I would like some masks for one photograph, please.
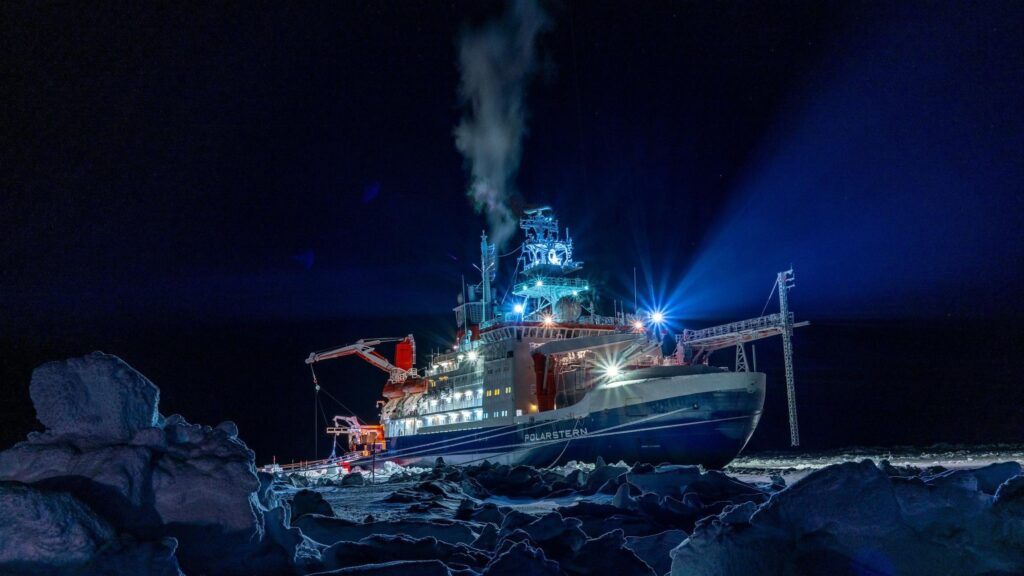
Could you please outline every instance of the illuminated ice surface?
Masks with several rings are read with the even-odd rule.
[[[876,462],[886,461],[896,467],[913,467],[925,470],[929,468],[940,467],[948,469],[975,468],[994,463],[1011,461],[1024,462],[1024,445],[991,445],[987,446],[936,445],[924,448],[912,447],[877,448],[850,448],[839,450],[808,452],[767,452],[739,456],[725,469],[729,474],[744,479],[763,480],[773,473],[788,479],[800,478],[810,472],[833,464],[870,459]]]
[[[514,541],[544,552],[568,574],[627,573],[666,574],[831,573],[897,574],[1018,574],[1024,572],[1024,476],[1020,476],[1024,450],[1021,446],[965,447],[938,446],[925,449],[853,449],[833,452],[760,454],[738,459],[722,473],[681,466],[644,466],[575,464],[551,470],[499,467],[497,476],[449,466],[417,471],[415,479],[397,482],[385,475],[380,483],[354,487],[323,486],[316,489],[346,523],[360,523],[368,535],[367,517],[383,526],[409,525],[418,539],[433,530],[415,522],[449,522],[460,518],[475,535],[469,546],[497,555]],[[530,482],[519,478],[510,488],[500,478],[518,475],[576,480],[574,490],[560,490],[554,482],[546,487],[553,493],[527,497],[515,491],[532,490]],[[501,495],[468,496],[475,488],[461,484],[470,475],[482,480],[476,484]],[[445,526],[448,536],[434,535],[439,539],[464,540],[461,529]],[[390,473],[402,479],[403,471],[391,467]]]
[[[940,467],[949,470],[983,467],[993,463],[1008,462],[1024,463],[1024,445],[960,446],[938,445],[924,448],[905,447],[891,448],[849,448],[841,450],[809,452],[765,452],[737,457],[724,471],[730,476],[754,484],[771,485],[773,476],[778,476],[790,484],[819,469],[832,465],[869,459],[877,463],[887,462],[895,468],[912,467],[923,471]],[[345,489],[330,487],[318,488],[339,515],[360,519],[371,513],[378,518],[412,514],[402,506],[374,500],[377,495],[387,495],[400,487],[414,484],[418,481],[388,483],[391,474],[404,471],[416,474],[430,471],[423,468],[403,468],[389,463],[387,468],[377,473],[377,484]],[[483,500],[529,512],[545,511],[580,500],[595,501],[611,500],[611,495],[576,495],[553,498],[521,498],[493,496]],[[594,464],[573,462],[568,465],[556,467],[551,470],[564,474],[574,469],[589,473],[594,470]],[[370,476],[364,473],[368,483]],[[617,466],[628,466],[620,462]]]
[[[860,449],[823,453],[750,455],[737,460],[725,472],[678,465],[576,464],[544,469],[483,463],[459,468],[439,462],[429,468],[404,468],[386,463],[373,473],[339,474],[340,470],[288,476],[255,472],[254,456],[229,421],[214,427],[189,424],[181,416],[159,417],[156,387],[114,356],[96,354],[39,369],[30,388],[40,422],[60,422],[67,413],[92,415],[100,425],[67,430],[55,425],[0,454],[0,574],[310,574],[611,575],[716,574],[1024,574],[1024,446],[934,447],[927,449]],[[67,389],[82,393],[73,405],[65,401]]]

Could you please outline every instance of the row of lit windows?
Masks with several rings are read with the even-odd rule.
[[[459,391],[450,396],[441,396],[438,398],[431,398],[429,402],[431,406],[437,405],[439,400],[443,403],[447,403],[458,402],[463,400],[467,401],[471,401],[473,396],[473,391],[468,391],[463,392]],[[483,389],[477,389],[475,395],[479,397],[483,392]],[[488,391],[488,396],[490,395],[490,391]]]
[[[500,387],[494,389],[490,389],[485,392],[487,397],[497,396],[501,395],[502,391]],[[512,387],[505,387],[504,392],[509,395],[512,391]]]
[[[423,418],[423,424],[429,426],[434,425],[463,422],[468,422],[481,419],[487,416],[482,414],[482,410],[478,409],[474,411],[469,411],[455,412],[426,417]]]

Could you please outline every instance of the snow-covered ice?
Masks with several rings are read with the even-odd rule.
[[[776,493],[748,518],[727,518],[728,512],[699,523],[690,537],[673,551],[672,575],[776,573],[961,574],[1015,574],[1024,570],[1024,541],[1018,528],[1024,518],[1001,513],[994,505],[994,497],[979,490],[978,476],[1002,483],[1020,475],[1019,463],[997,464],[962,475],[972,480],[960,482],[932,481],[935,477],[892,477],[870,460],[829,465],[811,473],[791,486]]]
[[[43,490],[13,482],[0,482],[0,564],[0,572],[10,575],[21,574],[35,576],[50,574],[104,574],[108,576],[151,574],[162,576],[179,576],[180,572],[175,555],[176,541],[171,538],[145,542],[120,537],[114,528],[86,505],[67,493]]]
[[[1024,574],[1024,451],[1017,447],[862,450],[802,455],[783,453],[740,458],[723,472],[689,466],[570,463],[549,469],[481,463],[457,468],[440,461],[431,468],[403,468],[388,462],[373,472],[331,469],[292,475],[256,473],[253,456],[230,421],[213,427],[187,423],[184,417],[158,415],[159,389],[119,359],[102,353],[41,366],[33,377],[32,398],[46,429],[0,455],[0,573],[25,574],[241,574],[509,575],[820,574]]]
[[[46,363],[34,370],[29,390],[39,420],[46,428],[48,434],[93,437],[106,440],[128,440],[139,431],[156,426],[159,422],[158,405],[160,392],[154,384],[117,357],[99,352],[95,352],[84,357]]]
[[[39,420],[48,428],[43,432],[29,435],[28,440],[0,453],[0,480],[66,493],[98,515],[117,534],[142,542],[159,542],[170,536],[177,541],[176,557],[185,571],[231,574],[274,573],[293,564],[295,551],[292,543],[281,530],[268,530],[257,494],[260,484],[254,467],[254,455],[237,436],[237,427],[228,421],[215,427],[190,424],[182,416],[161,417],[158,412],[159,389],[117,357],[95,352],[84,357],[45,364],[34,371],[30,390]]]

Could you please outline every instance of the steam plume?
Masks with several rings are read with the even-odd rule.
[[[537,0],[511,0],[502,18],[477,29],[464,31],[460,39],[461,98],[469,107],[454,132],[457,148],[465,157],[471,180],[467,194],[473,201],[477,210],[486,213],[493,243],[501,246],[515,233],[516,217],[508,202],[513,193],[514,179],[520,163],[522,139],[526,131],[524,97],[525,88],[534,68],[534,38],[549,22]]]

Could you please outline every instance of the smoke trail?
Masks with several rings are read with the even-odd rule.
[[[477,29],[464,31],[460,39],[461,98],[470,106],[454,131],[456,147],[465,157],[471,180],[467,193],[478,211],[486,212],[493,242],[501,247],[516,231],[516,217],[509,203],[521,157],[521,143],[526,131],[524,97],[525,88],[534,68],[534,38],[548,23],[548,18],[536,0],[511,0],[502,18]]]

